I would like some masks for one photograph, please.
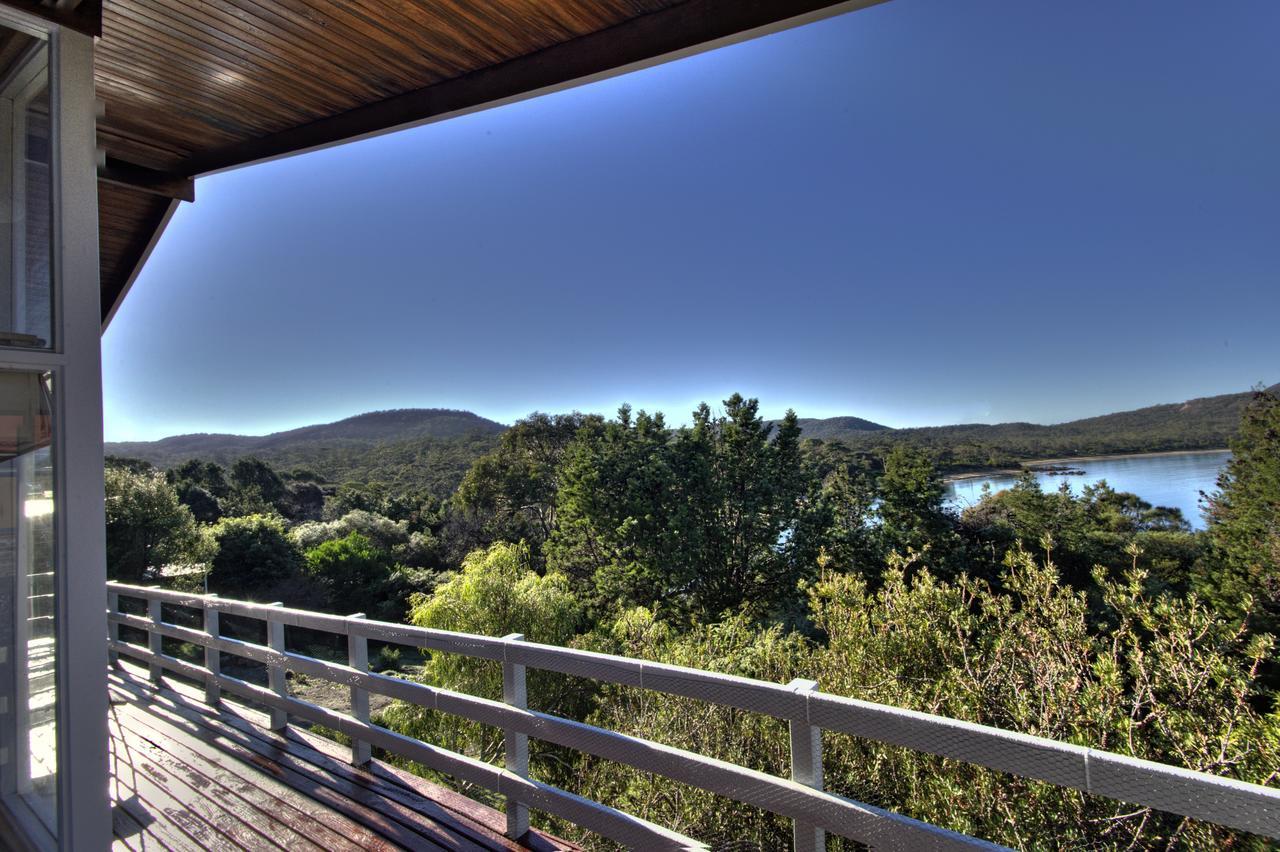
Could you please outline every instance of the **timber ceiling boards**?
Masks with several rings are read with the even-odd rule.
[[[104,318],[116,307],[176,202],[192,198],[192,178],[205,173],[337,142],[531,93],[806,16],[814,17],[871,5],[875,0],[393,0],[106,0],[96,52],[97,97],[106,105],[97,136],[107,159],[100,169],[101,273]],[[44,6],[50,14],[86,16],[98,7],[87,0],[77,5],[0,1],[16,7]]]

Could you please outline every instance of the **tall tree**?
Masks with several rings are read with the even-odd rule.
[[[1232,457],[1219,477],[1217,491],[1206,497],[1206,517],[1211,548],[1197,585],[1200,590],[1216,604],[1230,611],[1239,611],[1250,596],[1254,599],[1259,628],[1272,633],[1280,632],[1280,399],[1272,392],[1258,392],[1243,416],[1238,436],[1231,442]]]
[[[806,512],[794,538],[794,546],[802,553],[797,557],[815,568],[823,568],[843,572],[854,571],[870,578],[878,577],[884,562],[884,556],[874,523],[875,499],[874,487],[865,472],[842,465],[815,483],[816,491],[809,499]]]
[[[670,434],[660,413],[652,416],[643,411],[635,414],[624,404],[615,418],[596,431],[586,431],[565,450],[556,502],[558,524],[546,546],[549,567],[571,576],[598,604],[602,598],[655,598],[685,583],[682,561],[673,561],[672,542],[680,537],[677,511],[668,493],[673,481],[668,454]],[[665,577],[659,576],[658,565],[665,565]],[[697,543],[688,542],[691,551]]]
[[[602,416],[581,414],[551,415],[535,412],[503,433],[497,448],[474,463],[459,486],[454,499],[454,516],[450,530],[457,546],[468,550],[498,541],[527,541],[534,566],[541,567],[543,545],[556,527],[556,500],[559,489],[559,473],[565,451],[583,429],[598,430],[603,424]]]
[[[296,605],[304,603],[295,589],[289,589],[290,582],[299,579],[303,562],[302,555],[287,533],[283,520],[276,516],[251,515],[225,518],[214,527],[213,535],[218,547],[209,577],[209,590],[228,596],[260,600],[281,597]],[[286,588],[293,594],[282,594]]]
[[[661,415],[633,414],[626,406],[599,433],[576,442],[566,454],[558,500],[559,524],[548,545],[549,563],[589,586],[598,604],[609,607],[654,606],[679,618],[705,620],[745,604],[762,615],[793,595],[801,570],[786,543],[796,528],[807,487],[799,450],[799,428],[793,411],[775,428],[760,418],[757,401],[736,395],[725,401],[724,415],[715,416],[705,404],[693,413],[693,426],[671,433]]]
[[[527,546],[500,543],[467,555],[461,570],[428,595],[413,595],[409,620],[419,627],[497,636],[520,632],[530,642],[564,645],[571,643],[582,623],[582,608],[565,576],[552,572],[540,575],[532,569]],[[380,714],[379,723],[411,736],[490,762],[501,753],[502,730],[397,701]],[[494,700],[502,698],[502,675],[499,667],[489,661],[455,654],[433,653],[422,669],[422,680],[428,684]],[[558,674],[530,670],[528,681],[528,703],[539,710],[579,718],[585,715],[590,694],[582,681]],[[549,771],[564,774],[564,754],[557,754],[553,763],[543,757],[556,752],[553,746],[533,741],[531,758],[545,779]]]
[[[879,513],[881,521],[880,530],[886,550],[906,553],[909,549],[921,553],[927,548],[930,553],[929,563],[946,571],[955,557],[960,545],[953,518],[944,506],[945,487],[929,452],[906,445],[897,445],[887,454],[878,488],[880,498]]]
[[[359,532],[352,532],[345,537],[324,542],[304,554],[307,577],[321,587],[325,595],[327,608],[331,611],[362,611],[376,618],[399,617],[397,601],[388,599],[390,580],[396,567],[392,555]]]
[[[160,473],[140,472],[110,465],[105,471],[105,500],[108,573],[114,579],[129,582],[138,582],[152,576],[167,564],[201,562],[207,557],[200,532],[189,509],[180,503],[176,493]]]
[[[227,483],[224,468],[213,462],[206,462],[196,459],[191,459],[165,473],[167,480],[176,490],[180,501],[190,508],[196,519],[203,523],[214,523],[223,516],[223,502],[231,493],[231,486]]]

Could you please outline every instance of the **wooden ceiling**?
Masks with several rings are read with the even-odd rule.
[[[100,172],[100,232],[102,304],[105,319],[114,311],[179,199],[191,199],[194,176],[455,113],[767,29],[870,5],[881,0],[404,0],[108,0],[102,7],[96,66],[97,94],[106,103],[97,134],[107,162]],[[76,9],[91,15],[98,5],[82,2]],[[40,4],[1,1],[25,8]],[[65,10],[66,2],[46,5]]]

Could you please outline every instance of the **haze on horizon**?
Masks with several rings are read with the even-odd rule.
[[[196,204],[182,206],[103,339],[107,440],[145,440],[189,432],[263,434],[391,407],[457,407],[506,424],[535,410],[613,412],[623,401],[682,422],[701,400],[715,405],[733,391],[760,398],[766,417],[794,408],[803,418],[853,415],[893,426],[1018,421],[1049,423],[1245,389],[1280,379],[1280,240],[1280,111],[1280,6],[1269,0],[1224,3],[1026,4],[1010,0],[894,0],[881,6],[551,96],[199,180]]]

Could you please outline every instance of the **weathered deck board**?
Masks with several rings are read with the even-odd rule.
[[[211,780],[266,815],[273,816],[280,825],[277,834],[282,839],[294,836],[284,848],[293,849],[317,848],[336,852],[356,852],[364,847],[348,838],[352,832],[359,833],[359,826],[335,821],[330,826],[308,813],[314,803],[254,768],[232,761],[228,765],[217,767],[210,775]],[[180,764],[192,765],[202,760],[198,744],[193,748],[184,743],[182,738],[171,734],[166,744],[167,760]],[[131,718],[126,726],[132,732],[146,730]]]
[[[308,837],[307,824],[309,820],[304,811],[292,809],[281,800],[261,791],[237,776],[216,767],[200,766],[204,762],[199,754],[182,748],[175,739],[138,724],[137,720],[126,714],[119,714],[126,717],[119,722],[124,736],[135,742],[143,742],[147,761],[172,777],[180,778],[193,769],[200,775],[183,785],[195,795],[206,797],[213,806],[225,812],[245,815],[252,819],[253,828],[262,835],[265,841],[280,849],[322,852],[326,847]],[[333,851],[360,849],[333,831],[327,839]],[[163,748],[158,745],[157,739],[164,743]]]
[[[221,737],[213,732],[202,733],[182,720],[165,716],[164,722],[165,732],[168,736],[191,735],[193,741],[204,740],[206,749],[215,750],[221,760],[229,759],[252,766],[256,765],[311,800],[310,810],[320,809],[346,817],[351,824],[367,830],[361,842],[364,848],[401,848],[426,851],[450,848],[423,836],[431,827],[425,825],[422,834],[386,818],[362,801],[358,790],[351,789],[349,797],[333,790],[304,773],[294,771],[276,762],[284,756],[279,750],[265,745],[255,749]],[[147,715],[159,715],[159,708],[149,707]]]
[[[111,673],[111,743],[113,818],[117,850],[320,850],[336,852],[359,850],[545,850],[569,847],[553,838],[533,833],[522,846],[502,837],[502,813],[379,762],[357,769],[346,763],[342,746],[293,730],[278,734],[256,725],[253,711],[238,707],[213,712],[180,684],[158,689],[126,669]]]

